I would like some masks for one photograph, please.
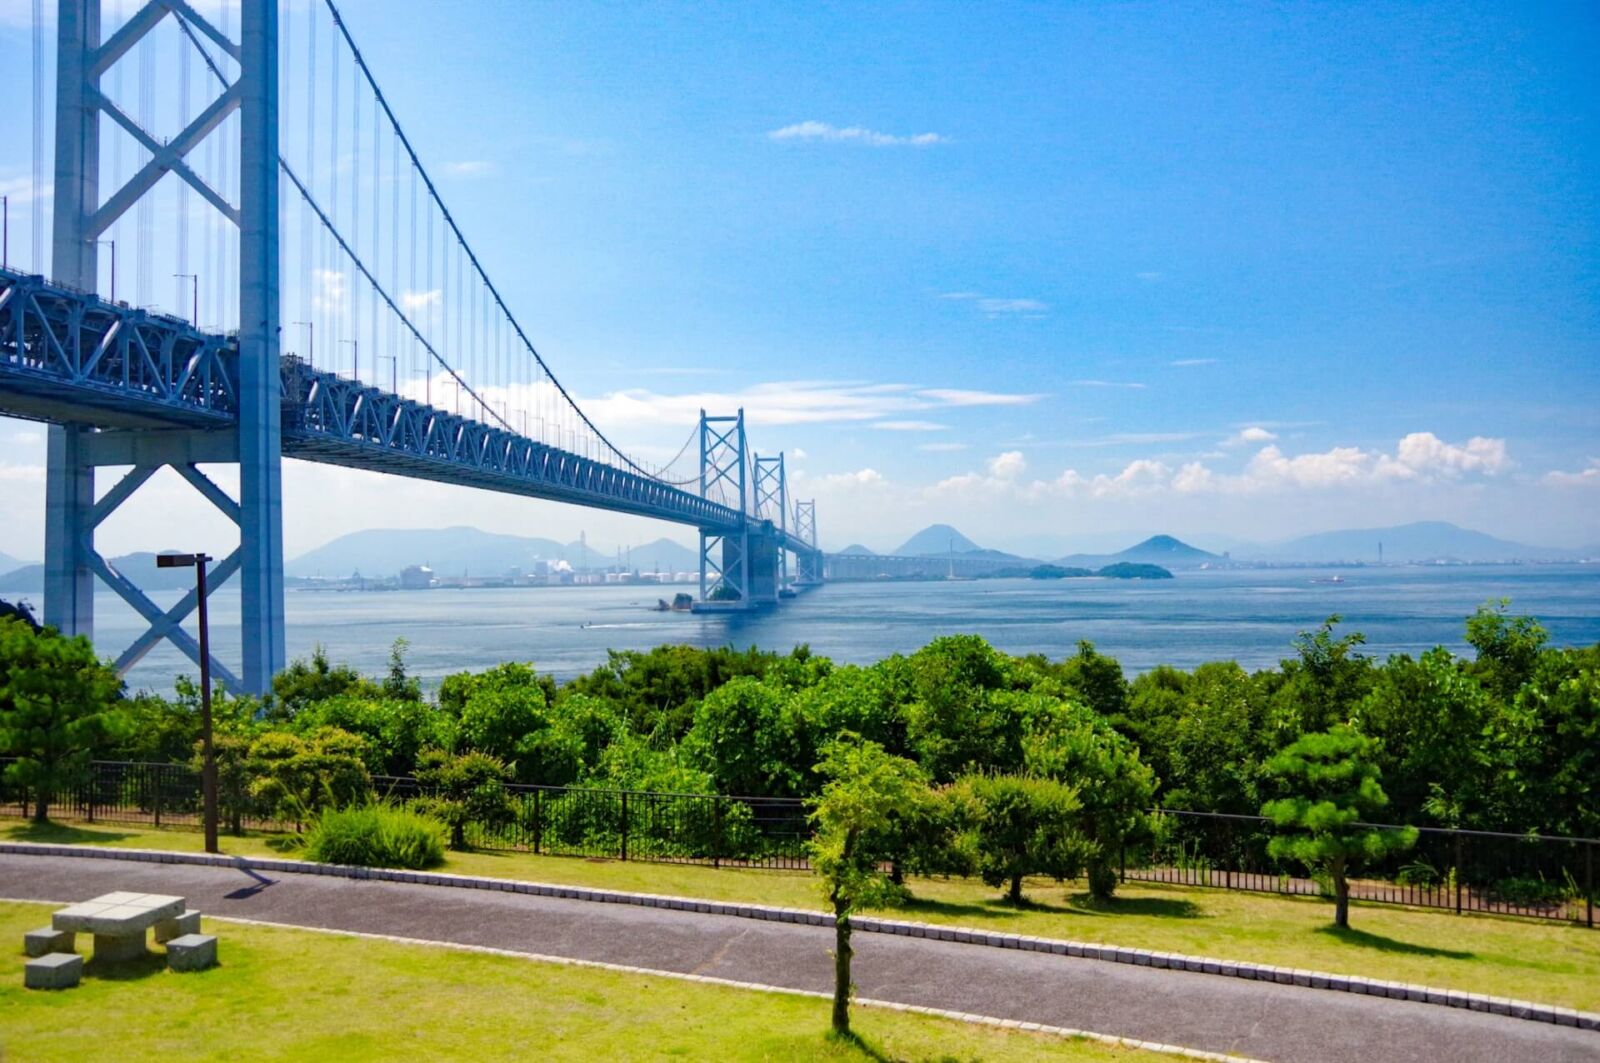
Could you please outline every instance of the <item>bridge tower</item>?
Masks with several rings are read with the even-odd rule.
[[[824,556],[817,545],[815,514],[815,500],[795,501],[795,533],[797,538],[811,546],[811,550],[797,553],[796,586],[814,586],[823,583],[823,570]]]
[[[243,665],[241,676],[213,661],[211,670],[234,689],[263,693],[285,661],[282,547],[279,342],[278,7],[276,0],[241,0],[241,25],[237,42],[221,32],[191,6],[148,0],[108,39],[101,40],[101,0],[58,0],[55,190],[52,241],[54,280],[88,292],[97,289],[99,238],[169,173],[186,182],[239,229],[239,422],[236,430],[196,431],[149,427],[108,418],[55,424],[48,431],[44,620],[68,634],[93,635],[95,578],[102,579],[151,624],[116,662],[123,673],[165,637],[198,664],[200,647],[179,625],[197,604],[193,592],[165,611],[95,552],[95,528],[159,469],[169,465],[240,526],[240,547],[216,567],[213,588],[237,572],[241,578]],[[239,75],[175,137],[165,141],[143,128],[100,90],[100,79],[167,16],[174,17],[195,48],[217,48],[238,63]],[[237,206],[198,175],[185,161],[235,110],[240,114],[240,180]],[[103,197],[100,186],[100,119],[103,114],[129,133],[151,157],[126,184]],[[237,463],[240,497],[232,499],[196,467],[201,462]],[[94,470],[99,466],[132,464],[134,468],[97,501]]]
[[[759,516],[774,524],[779,535],[785,538],[788,528],[788,503],[784,455],[780,453],[774,457],[755,457],[755,470],[756,509]],[[788,564],[788,550],[781,547],[776,550],[774,578],[776,582],[774,594],[780,594],[789,587]]]
[[[703,498],[718,498],[740,513],[738,530],[700,530],[700,606],[744,608],[750,599],[749,561],[750,539],[748,466],[744,413],[742,407],[735,416],[709,416],[702,409],[700,421],[700,493]]]

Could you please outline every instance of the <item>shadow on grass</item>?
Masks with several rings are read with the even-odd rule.
[[[1026,900],[1019,906],[998,898],[993,900],[974,903],[942,901],[912,897],[896,908],[883,909],[881,913],[893,918],[898,913],[909,913],[920,912],[951,916],[977,916],[985,918],[1013,918],[1028,911],[1068,913],[1068,909],[1036,904]]]
[[[1471,952],[1446,949],[1409,943],[1358,929],[1326,926],[1317,929],[1318,933],[1324,934],[1345,943],[1384,952],[1464,960],[1473,959],[1475,954]]]
[[[150,952],[144,956],[132,959],[110,962],[90,957],[84,968],[85,976],[105,981],[133,981],[157,975],[165,969],[167,960],[164,952]]]
[[[11,840],[52,844],[107,844],[125,840],[135,835],[127,832],[112,831],[101,828],[87,829],[54,822],[38,823],[30,821],[5,828],[4,835]]]
[[[1105,901],[1095,899],[1085,891],[1068,896],[1073,905],[1070,910],[1078,914],[1115,916],[1119,915],[1182,919],[1196,919],[1207,917],[1202,909],[1191,900],[1176,898],[1150,897],[1115,897]]]
[[[893,1057],[888,1056],[853,1030],[845,1035],[830,1031],[827,1037],[831,1040],[859,1052],[863,1057],[876,1063],[895,1063]]]

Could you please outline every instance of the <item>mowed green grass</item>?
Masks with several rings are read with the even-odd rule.
[[[826,1000],[336,935],[212,922],[205,929],[219,936],[220,967],[181,976],[164,970],[161,955],[105,973],[91,969],[80,987],[69,991],[32,991],[22,988],[21,935],[48,920],[48,906],[0,902],[0,931],[8,968],[0,979],[0,1057],[11,1063],[112,1060],[122,1063],[181,1060],[315,1061],[320,1060],[749,1060],[979,1060],[1141,1063],[1166,1057],[1091,1042],[858,1007],[852,1013],[860,1044],[827,1037],[830,1004]]]
[[[1376,905],[1354,904],[1349,932],[1332,928],[1332,904],[1320,899],[1149,884],[1126,884],[1110,905],[1093,905],[1079,886],[1041,879],[1028,882],[1029,904],[1020,910],[1001,902],[1000,892],[973,880],[911,879],[912,904],[885,914],[924,922],[1001,929],[1011,932],[1367,976],[1600,1011],[1600,931],[1563,923]],[[444,871],[554,883],[818,909],[825,906],[810,874],[504,853],[450,853]],[[52,825],[40,829],[13,821],[0,828],[0,838],[198,851],[203,846],[198,831]],[[222,839],[226,853],[275,856],[266,835]]]

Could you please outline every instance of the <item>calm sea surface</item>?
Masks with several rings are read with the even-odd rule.
[[[1062,657],[1087,638],[1134,673],[1165,663],[1188,667],[1208,660],[1232,658],[1253,669],[1288,656],[1294,635],[1337,612],[1350,630],[1362,631],[1372,654],[1417,653],[1439,644],[1463,651],[1463,620],[1480,602],[1509,597],[1515,610],[1540,617],[1558,644],[1600,643],[1600,565],[1267,570],[1183,573],[1171,581],[1070,580],[827,585],[775,608],[742,617],[651,612],[662,591],[647,587],[589,587],[358,593],[290,591],[287,596],[289,654],[300,657],[320,643],[332,657],[373,675],[383,671],[394,638],[408,638],[411,671],[430,683],[453,671],[524,659],[564,679],[602,663],[608,649],[642,649],[664,643],[749,646],[786,650],[801,642],[839,661],[861,663],[916,649],[938,634],[978,633],[1009,653]],[[102,654],[115,655],[144,628],[138,618],[111,593],[97,595],[97,640]],[[194,668],[166,644],[140,661],[128,677],[132,687],[169,691],[174,675]],[[213,642],[222,661],[238,661],[238,593],[226,587],[212,595]],[[1343,584],[1312,583],[1338,572]],[[179,595],[153,595],[165,608]]]

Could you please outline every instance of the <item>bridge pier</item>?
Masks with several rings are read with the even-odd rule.
[[[43,621],[69,636],[94,634],[94,574],[87,559],[93,552],[93,525],[91,517],[95,501],[95,468],[84,453],[89,430],[79,425],[53,425],[48,428],[47,451],[45,558]]]

